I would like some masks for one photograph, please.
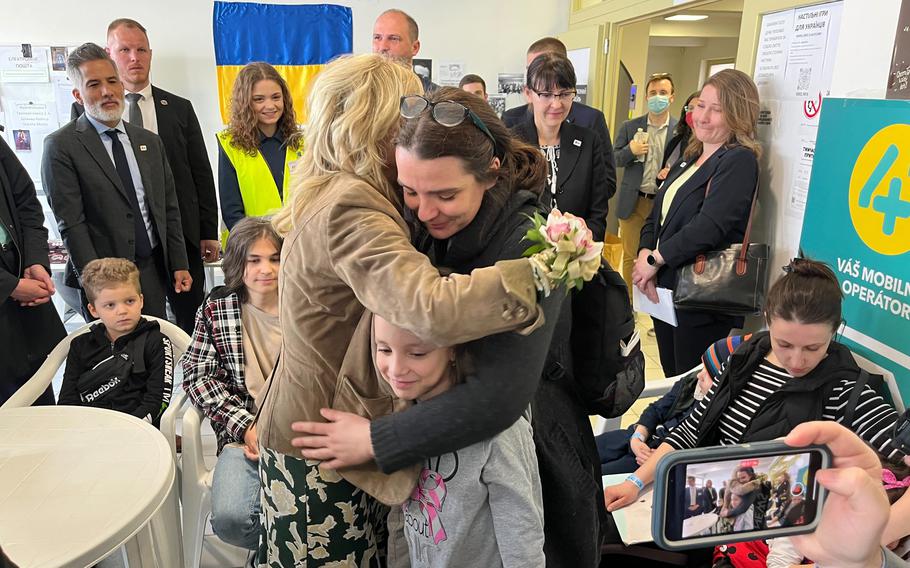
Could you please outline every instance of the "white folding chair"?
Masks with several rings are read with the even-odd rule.
[[[201,432],[202,428],[203,416],[200,410],[190,403],[187,407],[182,419],[182,450],[181,499],[183,507],[183,542],[185,563],[188,568],[199,568],[206,522],[211,513],[211,494],[213,470],[205,465]]]
[[[0,409],[26,407],[34,403],[51,383],[54,377],[67,358],[72,340],[76,337],[89,331],[92,323],[84,325],[68,335],[55,346],[37,372],[3,404]],[[144,318],[158,322],[162,333],[170,339],[173,349],[174,362],[178,360],[189,346],[190,338],[182,329],[167,321],[151,316],[143,315]]]

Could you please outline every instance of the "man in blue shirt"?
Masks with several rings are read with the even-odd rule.
[[[104,49],[88,42],[71,52],[67,62],[67,72],[74,85],[73,95],[85,108],[85,114],[47,137],[42,163],[42,179],[69,256],[65,284],[81,289],[80,271],[92,259],[107,257],[128,258],[139,267],[144,304],[143,313],[164,318],[166,287],[172,286],[177,293],[190,291],[192,285],[173,178],[161,139],[151,132],[123,121],[124,91],[116,66]],[[84,310],[87,321],[92,317]]]

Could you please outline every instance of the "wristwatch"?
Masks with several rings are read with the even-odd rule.
[[[647,263],[651,266],[652,266],[656,267],[658,264],[657,260],[654,256],[653,254],[648,254],[646,258]]]

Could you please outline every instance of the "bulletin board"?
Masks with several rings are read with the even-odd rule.
[[[45,137],[70,121],[70,108],[73,101],[72,85],[65,73],[65,62],[71,46],[45,46],[22,44],[18,45],[0,45],[0,123],[4,128],[2,135],[30,174],[40,195],[42,195],[40,168]]]
[[[836,1],[764,14],[761,22],[753,76],[759,91],[761,105],[757,131],[764,153],[761,164],[761,180],[757,226],[761,228],[756,240],[770,243],[772,251],[770,277],[772,281],[780,274],[778,269],[798,254],[801,231],[805,212],[820,117],[830,91],[844,2]]]
[[[65,72],[66,58],[73,46],[42,46],[29,44],[9,45],[0,45],[0,123],[3,127],[2,135],[33,179],[51,239],[60,239],[55,219],[47,201],[41,181],[41,163],[45,138],[70,121],[71,106],[75,99],[72,94],[73,87]]]

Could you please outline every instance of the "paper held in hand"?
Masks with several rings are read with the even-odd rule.
[[[633,286],[633,308],[635,311],[642,312],[669,324],[675,327],[678,325],[676,311],[673,299],[673,291],[669,289],[658,287],[656,289],[658,296],[658,303],[653,303],[635,286]]]

